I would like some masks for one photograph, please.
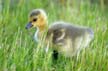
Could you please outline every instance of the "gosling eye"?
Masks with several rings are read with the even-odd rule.
[[[33,22],[36,22],[37,20],[37,18],[35,18],[34,17]]]

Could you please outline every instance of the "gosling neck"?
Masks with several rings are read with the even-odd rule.
[[[48,25],[47,24],[43,26],[39,26],[38,25],[37,30],[35,33],[34,37],[37,42],[38,42],[42,39],[44,35],[47,30]]]
[[[48,26],[49,25],[45,24],[41,26],[38,26],[38,28],[39,32],[43,32],[47,30]]]

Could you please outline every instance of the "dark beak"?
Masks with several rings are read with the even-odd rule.
[[[26,27],[24,28],[29,29],[33,26],[31,22],[29,22],[26,26]]]

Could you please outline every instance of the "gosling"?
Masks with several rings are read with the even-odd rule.
[[[41,42],[40,40],[43,36],[44,34],[45,36],[45,32],[47,32],[46,36],[45,40],[46,38],[46,42],[49,46],[50,48],[50,44],[53,45],[53,51],[54,49],[53,53],[54,51],[53,55],[56,59],[57,57],[57,55],[60,54],[64,55],[66,57],[72,57],[78,54],[80,53],[78,52],[82,51],[80,50],[88,46],[92,39],[93,39],[94,35],[94,33],[92,29],[91,28],[83,27],[76,26],[69,23],[58,21],[53,23],[49,26],[47,25],[48,23],[47,16],[44,10],[42,9],[35,9],[31,11],[29,15],[29,22],[26,26],[26,29],[28,29],[32,27],[36,27],[37,29],[36,33],[34,34],[34,38],[37,42]]]

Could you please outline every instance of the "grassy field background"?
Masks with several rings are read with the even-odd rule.
[[[89,2],[85,2],[85,1],[79,4],[77,2],[73,4],[67,0],[67,2],[63,4],[59,2],[56,2],[56,0],[31,0],[20,0],[14,4],[10,4],[10,0],[4,0],[3,7],[0,12],[0,71],[108,71],[108,13],[107,9],[102,10],[98,4],[90,4]],[[52,55],[51,57],[52,52],[51,50],[47,53],[44,52],[44,47],[46,46],[42,46],[40,42],[40,44],[36,44],[32,39],[33,38],[33,34],[35,31],[35,29],[26,30],[25,27],[25,26],[28,21],[28,14],[32,9],[36,9],[34,8],[41,8],[45,10],[46,11],[48,15],[48,19],[49,23],[47,24],[50,24],[55,21],[61,20],[72,23],[76,25],[86,26],[91,27],[94,31],[94,39],[90,45],[89,46],[89,47],[82,51],[79,56],[79,59],[77,60],[74,58],[69,59],[62,56],[61,55],[56,63],[52,62]]]

